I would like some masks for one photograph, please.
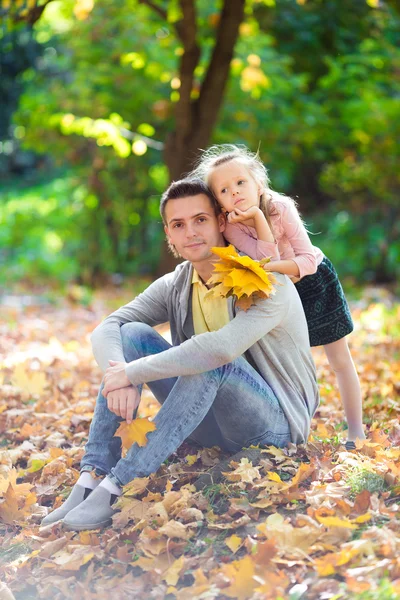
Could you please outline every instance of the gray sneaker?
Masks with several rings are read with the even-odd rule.
[[[63,505],[53,511],[45,517],[41,522],[41,526],[52,524],[61,520],[73,509],[77,507],[80,504],[90,495],[93,490],[90,489],[77,484],[73,488],[69,496]]]
[[[104,528],[112,524],[111,518],[117,511],[111,507],[118,497],[110,493],[106,488],[99,485],[88,498],[74,509],[70,511],[63,521],[64,527],[70,530],[78,531]]]

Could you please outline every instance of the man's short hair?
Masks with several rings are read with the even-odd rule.
[[[167,225],[165,215],[166,206],[169,200],[177,199],[187,197],[193,197],[202,194],[206,195],[209,199],[216,216],[221,213],[221,209],[216,199],[211,190],[206,183],[199,179],[187,178],[172,182],[161,198],[160,203],[160,212],[164,225]]]

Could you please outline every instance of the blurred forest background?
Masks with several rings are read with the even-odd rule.
[[[0,38],[0,286],[8,290],[15,282],[94,285],[159,274],[171,267],[171,259],[166,252],[158,209],[160,195],[168,184],[190,169],[198,151],[212,143],[242,143],[259,152],[269,170],[273,188],[295,197],[314,241],[331,258],[345,282],[393,284],[400,273],[399,155],[400,125],[400,11],[396,1],[384,0],[207,0],[2,0]]]

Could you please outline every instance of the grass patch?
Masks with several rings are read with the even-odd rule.
[[[355,592],[351,592],[351,596],[352,600],[399,600],[400,596],[399,589],[398,587],[395,588],[390,580],[386,578],[384,578],[379,581],[377,586],[375,589],[362,592],[359,593]]]
[[[371,493],[378,493],[389,490],[389,487],[383,477],[373,472],[361,467],[354,467],[346,476],[346,481],[350,488],[350,493],[353,498],[365,490]]]

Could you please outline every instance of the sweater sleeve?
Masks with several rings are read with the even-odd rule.
[[[255,260],[260,260],[267,257],[271,257],[271,260],[279,260],[280,258],[277,242],[268,242],[256,239],[251,236],[238,224],[233,224],[227,223],[224,233],[225,239],[236,248],[250,257]]]
[[[134,322],[139,322],[154,326],[168,321],[168,316],[167,305],[164,299],[167,297],[168,275],[153,282],[144,292],[140,294],[132,301],[126,305],[120,308],[109,316],[100,324],[96,327],[91,336],[92,349],[96,361],[103,372],[108,368],[110,359],[112,360],[126,362],[123,352],[121,334],[121,326],[127,323]]]
[[[144,357],[129,363],[125,369],[128,378],[133,385],[137,385],[165,378],[198,374],[215,369],[234,360],[241,355],[260,339],[282,322],[287,310],[287,298],[289,282],[283,275],[278,278],[282,284],[277,286],[275,295],[252,306],[247,312],[241,311],[226,325],[217,331],[203,333],[195,336],[179,345],[170,348],[165,351],[155,355]]]
[[[287,238],[293,250],[295,255],[292,259],[298,266],[300,274],[300,278],[315,273],[317,270],[318,265],[316,253],[295,205],[290,202],[286,204],[281,213],[281,221]]]

